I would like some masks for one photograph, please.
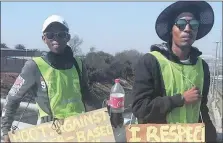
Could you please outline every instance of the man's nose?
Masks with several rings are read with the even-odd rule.
[[[54,40],[58,42],[62,39],[59,37],[57,36],[59,35],[56,35],[53,37],[53,41]]]
[[[191,32],[192,29],[191,28],[189,24],[187,24],[184,30],[186,32]]]

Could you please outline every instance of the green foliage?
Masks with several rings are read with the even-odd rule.
[[[1,48],[6,48],[4,49],[9,48],[5,43],[1,43]]]
[[[26,50],[25,46],[21,44],[17,44],[15,47],[15,49],[22,50]]]
[[[95,52],[94,51],[96,50],[90,50],[90,51],[86,56],[84,60],[85,63],[87,68],[90,84],[94,83],[95,82],[106,82],[110,83],[114,81],[115,78],[122,78],[128,80],[128,79],[132,79],[134,74],[134,67],[138,60],[142,55],[143,54],[141,54],[135,50],[124,51],[120,53],[118,53],[114,56],[110,54],[101,51]]]
[[[68,44],[71,48],[73,52],[74,55],[82,55],[82,50],[81,52],[80,46],[83,42],[83,38],[82,40],[78,35],[74,35],[70,40],[68,43]]]

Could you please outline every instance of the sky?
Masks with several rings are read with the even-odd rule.
[[[27,49],[33,49],[48,50],[48,49],[41,39],[42,34],[41,31],[44,20],[49,16],[53,14],[58,14],[65,18],[70,28],[71,35],[77,34],[84,42],[80,47],[83,53],[88,53],[91,46],[95,47],[97,51],[101,50],[113,54],[126,50],[136,49],[140,52],[145,53],[150,51],[150,46],[153,44],[158,44],[162,42],[158,37],[155,31],[155,22],[160,12],[173,2],[1,2],[1,43],[6,43],[10,48],[14,48],[16,44],[21,44],[25,45]],[[218,2],[209,2],[213,8],[215,13],[215,23],[211,32],[204,38],[195,42],[193,46],[197,46],[205,55],[214,55],[216,46],[215,41],[219,41],[221,39],[222,19],[222,3]]]

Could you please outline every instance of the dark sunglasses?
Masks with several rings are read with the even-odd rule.
[[[180,30],[184,30],[188,23],[190,27],[192,30],[197,30],[199,27],[199,21],[194,19],[191,20],[179,19],[175,22],[175,24]]]
[[[45,35],[47,39],[51,39],[50,40],[55,38],[56,37],[62,39],[64,39],[68,37],[69,33],[64,31],[56,33],[50,32],[48,32],[44,33],[44,37]]]

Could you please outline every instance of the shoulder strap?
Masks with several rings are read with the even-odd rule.
[[[77,70],[79,78],[80,86],[80,91],[82,95],[82,102],[83,100],[84,92],[84,88],[81,87],[83,87],[82,74],[82,69],[83,65],[82,64],[82,60],[78,58],[74,58],[74,64]],[[84,104],[85,108],[86,110],[86,107]]]
[[[148,52],[151,54],[157,57],[161,57],[160,56],[164,57],[161,53],[156,51],[151,51],[153,52]]]
[[[73,57],[74,65],[78,73],[79,78],[80,82],[80,85],[82,85],[82,61],[80,59],[74,58]],[[78,59],[79,62],[77,62]],[[80,68],[81,66],[81,70]]]

